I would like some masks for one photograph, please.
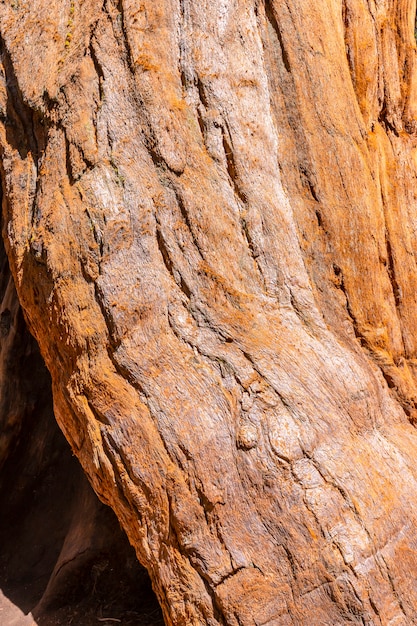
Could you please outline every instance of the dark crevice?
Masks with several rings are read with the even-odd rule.
[[[179,190],[174,186],[172,186],[176,199],[178,207],[180,211],[182,217],[192,238],[193,243],[200,256],[204,261],[204,256],[201,249],[197,238],[194,233],[194,229],[192,220],[190,220],[186,206],[181,194]]]
[[[235,569],[234,569],[223,577],[216,586],[218,587],[236,575],[241,571],[249,568],[246,566],[240,566]],[[259,571],[262,571],[258,569],[260,568],[253,568]]]
[[[199,77],[196,80],[196,84],[199,98],[201,104],[196,107],[197,120],[198,122],[204,146],[207,148],[207,130],[205,121],[202,113],[202,109],[209,110],[209,105],[204,86]]]
[[[287,72],[289,73],[291,72],[291,68],[289,60],[282,37],[281,33],[274,11],[273,7],[270,0],[265,0],[265,14],[269,22],[277,37],[281,50],[281,54],[284,65]]]
[[[159,227],[157,227],[156,232],[156,238],[159,249],[165,266],[167,270],[172,277],[175,282],[187,298],[188,300],[192,297],[191,291],[183,278],[178,270],[174,273],[174,269],[166,243],[164,239],[161,231]]]
[[[197,88],[199,96],[199,98],[201,102],[206,109],[210,109],[208,99],[205,92],[205,88],[200,78],[197,78]]]
[[[399,307],[402,302],[402,293],[400,285],[396,279],[395,266],[391,244],[386,232],[386,237],[387,261],[387,270],[388,274],[391,284],[396,306]]]
[[[377,616],[380,617],[380,613],[377,606],[376,605],[374,601],[370,595],[369,597],[369,602],[372,609]]]
[[[105,426],[110,426],[111,422],[107,416],[96,407],[93,404],[89,397],[89,393],[85,389],[85,395],[90,410],[97,420],[99,422]]]
[[[89,50],[91,59],[93,63],[98,79],[99,88],[100,102],[102,103],[104,99],[104,81],[105,81],[103,68],[96,53],[93,41],[95,34],[94,36],[94,29],[91,34],[90,41]]]
[[[205,587],[207,593],[210,597],[212,602],[213,614],[214,617],[221,626],[227,626],[227,623],[220,605],[215,593],[207,582],[203,577],[202,580]]]
[[[222,135],[223,147],[225,155],[228,174],[234,191],[237,197],[240,199],[243,204],[247,203],[247,196],[242,190],[239,184],[232,143],[229,139],[224,128],[222,128]]]
[[[206,132],[206,128],[201,112],[200,107],[197,107],[197,119],[203,141],[204,146],[207,148]]]
[[[333,263],[333,270],[337,279],[337,285],[344,295],[346,304],[346,310],[351,320],[355,336],[357,338],[363,343],[364,339],[358,329],[358,325],[357,321],[350,304],[348,292],[344,282],[344,276],[341,268],[337,265]]]
[[[342,3],[342,22],[344,27],[346,54],[350,72],[351,77],[354,87],[356,82],[355,77],[355,72],[354,55],[352,49],[347,39],[348,35],[348,30],[351,25],[351,11],[348,5],[345,0]]]
[[[382,371],[383,374],[389,388],[395,390],[397,387],[397,383],[394,377],[384,368]]]
[[[192,82],[186,74],[183,68],[181,66],[180,69],[180,78],[183,89],[187,91],[189,87]]]
[[[105,0],[104,5],[104,9],[112,26],[114,36],[117,42],[120,43],[120,34],[123,40],[123,45],[125,53],[125,60],[128,68],[133,76],[135,73],[135,66],[126,28],[123,4],[123,0],[118,0],[114,5],[118,13],[119,22],[120,32],[117,32],[117,25],[115,24],[108,6],[110,0]]]
[[[187,45],[184,30],[186,26],[186,20],[187,18],[184,0],[179,0],[179,4],[181,20],[180,32],[179,51],[178,66],[182,87],[186,92],[195,85],[195,80],[194,71],[192,67],[192,63],[188,62],[187,55]]]
[[[166,268],[171,276],[174,277],[173,272],[173,265],[164,240],[161,232],[158,227],[156,230],[156,238],[159,250],[160,250],[163,261]]]
[[[165,160],[161,155],[158,146],[158,142],[151,123],[144,107],[143,103],[139,103],[142,108],[147,121],[147,131],[143,133],[143,142],[161,179],[161,183],[164,184],[166,175],[171,171]]]
[[[383,555],[381,555],[381,558],[385,566],[387,578],[389,582],[393,595],[401,611],[406,618],[407,618],[407,612],[394,584],[394,580],[389,569],[389,567]]]
[[[165,160],[161,155],[157,147],[156,141],[152,142],[147,138],[145,142],[146,147],[153,162],[157,169],[168,172],[169,168]]]
[[[211,502],[207,497],[201,487],[196,484],[195,488],[201,505],[206,519],[207,526],[209,527],[211,526],[211,522],[209,518],[210,513],[215,509],[216,503]],[[188,456],[189,460],[192,460],[192,456],[188,451]]]
[[[77,178],[74,173],[71,162],[70,149],[70,143],[65,133],[65,129],[61,129],[63,130],[65,145],[65,159],[66,173],[69,181],[72,186],[75,183]]]
[[[121,17],[121,28],[122,30],[124,43],[126,51],[126,56],[129,68],[132,74],[136,73],[135,72],[135,67],[133,57],[126,26],[125,19],[124,9],[123,4],[123,0],[119,0],[117,6],[119,13]]]
[[[385,102],[384,103],[378,117],[378,121],[384,129],[391,131],[396,137],[400,137],[400,134],[395,125],[390,119],[389,114]]]
[[[313,176],[311,172],[309,167],[304,163],[300,163],[299,166],[300,177],[302,185],[308,189],[314,201],[321,202],[316,187],[316,183],[313,179]]]
[[[182,291],[188,299],[191,299],[192,295],[192,293],[190,289],[184,280],[184,279],[181,275],[179,285]]]
[[[97,282],[94,282],[95,298],[96,301],[99,306],[108,331],[108,340],[110,345],[112,349],[116,350],[120,342],[116,339],[117,335],[117,332],[112,315],[106,306],[104,300],[104,295],[100,287]]]
[[[282,544],[281,545],[281,546],[285,552],[286,555],[289,563],[293,578],[295,581],[297,578],[297,566],[295,562],[294,558],[292,554],[286,545]]]

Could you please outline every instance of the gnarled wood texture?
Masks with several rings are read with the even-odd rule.
[[[113,508],[152,579],[168,625],[248,625],[409,624],[417,620],[416,496],[417,492],[416,291],[416,58],[414,0],[248,0],[240,3],[229,0],[104,0],[18,0],[0,3],[2,62],[0,101],[4,235],[19,298],[52,376],[56,418],[99,496]]]

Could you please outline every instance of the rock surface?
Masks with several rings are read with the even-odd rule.
[[[417,559],[415,533],[417,519],[416,262],[416,46],[414,38],[415,1],[352,0],[176,1],[20,0],[0,3],[2,65],[0,85],[0,137],[5,242],[20,302],[51,374],[56,418],[100,498],[114,509],[142,563],[148,570],[168,625],[250,626],[365,624],[408,625],[417,621]]]

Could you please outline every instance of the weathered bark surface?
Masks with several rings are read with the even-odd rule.
[[[416,482],[417,419],[416,88],[415,1],[232,0],[52,1],[17,0],[0,4],[3,67],[0,100],[4,236],[19,298],[52,376],[56,417],[98,495],[113,508],[152,579],[168,625],[409,624],[417,621]]]

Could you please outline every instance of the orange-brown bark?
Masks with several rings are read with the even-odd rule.
[[[295,0],[258,2],[149,0],[24,2],[0,4],[3,70],[0,97],[4,235],[19,298],[52,376],[56,417],[99,496],[113,508],[152,579],[168,624],[284,625],[289,624],[411,624],[417,619],[415,527],[416,519],[416,271],[416,48],[414,36],[415,1]]]

